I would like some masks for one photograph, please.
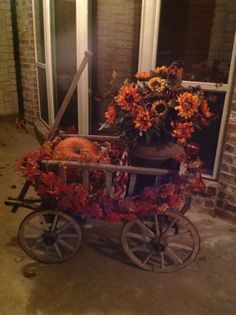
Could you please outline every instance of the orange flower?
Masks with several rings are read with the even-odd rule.
[[[149,114],[149,112],[145,110],[140,106],[138,107],[137,108],[133,119],[134,125],[135,123],[135,128],[139,129],[141,131],[146,132],[152,125]]]
[[[168,111],[167,104],[164,99],[159,101],[155,101],[152,105],[151,112],[156,114],[159,117],[164,116],[167,112]]]
[[[159,75],[167,74],[168,70],[168,67],[164,66],[160,66],[162,67],[157,67],[155,70],[155,72]]]
[[[187,119],[193,116],[194,114],[194,113],[198,112],[199,103],[199,99],[197,95],[194,95],[188,92],[183,92],[185,93],[180,94],[178,98],[177,97],[178,106],[175,106],[175,110],[177,110],[179,111],[178,115],[182,117]]]
[[[186,122],[182,123],[172,123],[172,126],[176,128],[172,131],[172,136],[176,138],[177,138],[177,142],[180,144],[186,144],[186,139],[187,139],[191,138],[192,134],[195,130],[193,126],[192,122]]]
[[[214,113],[210,112],[208,105],[208,102],[205,100],[204,100],[201,105],[201,109],[203,114],[206,118],[211,118],[213,114]]]
[[[137,72],[135,75],[136,78],[141,81],[143,80],[147,80],[151,78],[151,72]]]
[[[142,97],[139,94],[137,90],[139,88],[135,85],[134,84],[130,85],[125,85],[121,88],[117,97],[116,98],[117,103],[124,109],[128,111],[132,110],[134,106],[138,105]]]
[[[165,80],[158,77],[154,77],[152,78],[147,82],[147,86],[153,91],[158,92],[162,92],[164,90],[165,86]]]
[[[105,113],[106,122],[109,124],[113,124],[115,122],[117,115],[116,110],[114,106],[110,105],[108,108],[108,109]]]

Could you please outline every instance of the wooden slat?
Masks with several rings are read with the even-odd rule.
[[[80,163],[76,161],[68,161],[48,160],[42,160],[42,164],[44,165],[49,164],[50,166],[57,165],[61,163],[72,168],[86,169],[91,170],[99,170],[107,172],[113,172],[113,173],[118,171],[122,172],[126,172],[132,174],[140,174],[157,176],[158,175],[164,175],[174,171],[173,170],[163,169],[153,168],[149,168],[130,166],[124,166],[107,164],[89,163]]]
[[[128,191],[128,195],[129,197],[133,196],[134,191],[137,177],[137,174],[131,174],[130,179]]]
[[[105,172],[106,174],[106,179],[105,194],[106,196],[110,196],[112,184],[112,173],[110,172]]]
[[[87,189],[89,186],[89,171],[87,170],[83,170],[82,176],[83,178],[83,184]]]

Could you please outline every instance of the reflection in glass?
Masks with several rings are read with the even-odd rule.
[[[91,0],[89,3],[90,21],[89,25],[90,37],[90,49],[93,53],[90,83],[90,89],[102,98],[95,97],[93,92],[91,100],[92,128],[92,132],[96,133],[99,126],[99,122],[104,122],[104,113],[108,104],[112,100],[107,97],[103,100],[103,96],[113,88],[115,90],[119,87],[127,77],[130,77],[137,71],[138,65],[139,41],[142,0]],[[113,71],[116,71],[117,75],[114,86],[111,85]]]
[[[76,72],[76,1],[74,0],[69,1],[63,0],[51,0],[52,24],[53,57],[54,83],[54,92],[55,116],[58,111],[69,88],[71,82]],[[61,124],[62,127],[67,127],[73,125],[77,127],[77,90],[73,96],[67,109],[63,117]]]
[[[44,40],[44,34],[43,15],[43,1],[41,0],[35,0],[34,4],[35,6],[35,21],[36,39],[37,59],[38,62],[45,63],[45,59]]]
[[[236,21],[235,8],[235,0],[209,0],[205,1],[193,0],[183,0],[179,1],[169,0],[162,1],[160,24],[160,31],[158,44],[157,65],[169,64],[175,60],[183,60],[185,64],[185,75],[184,80],[188,80],[208,82],[220,82],[227,83],[232,52]]]
[[[40,109],[41,117],[47,124],[49,123],[48,110],[47,92],[46,81],[46,75],[45,70],[38,67],[38,77],[39,91],[40,105]]]
[[[213,170],[216,154],[217,145],[220,127],[223,107],[225,96],[225,92],[204,92],[205,96],[208,101],[210,111],[214,113],[214,118],[212,122],[208,126],[202,127],[201,131],[193,138],[193,141],[200,144],[200,156],[204,164],[203,168],[205,173],[211,175]]]

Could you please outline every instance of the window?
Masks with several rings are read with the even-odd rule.
[[[202,130],[201,134],[196,140],[201,143],[202,151],[202,157],[205,162],[205,174],[216,179],[220,154],[233,71],[233,57],[236,52],[234,41],[236,17],[233,0],[207,0],[203,1],[193,0],[176,1],[172,0],[85,0],[81,1],[71,0],[34,0],[34,11],[36,47],[36,59],[40,104],[40,114],[42,119],[46,124],[51,125],[60,106],[70,83],[83,57],[85,51],[89,49],[94,53],[91,64],[85,70],[78,84],[77,91],[71,100],[71,105],[62,124],[76,124],[80,134],[96,133],[103,116],[108,101],[101,97],[111,89],[112,72],[117,71],[117,86],[122,83],[124,79],[137,71],[145,71],[162,64],[169,64],[173,61],[181,59],[185,62],[186,69],[183,83],[186,87],[190,85],[194,86],[201,85],[209,100],[211,108],[219,117],[218,124],[209,130]]]

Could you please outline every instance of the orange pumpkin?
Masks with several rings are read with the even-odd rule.
[[[64,139],[58,143],[54,149],[53,156],[54,159],[59,160],[74,160],[82,162],[89,162],[93,163],[97,161],[99,157],[99,150],[96,144],[87,139],[80,137],[70,137]]]

